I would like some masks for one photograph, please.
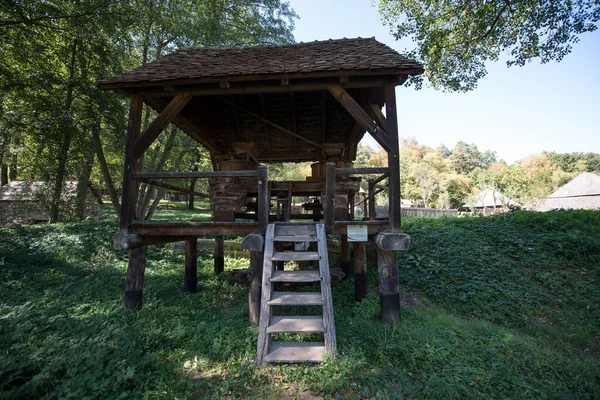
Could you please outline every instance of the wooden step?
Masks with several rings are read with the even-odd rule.
[[[277,223],[275,227],[275,236],[288,236],[303,235],[307,235],[316,236],[316,229],[315,224],[282,223],[281,223]]]
[[[274,333],[324,333],[325,331],[322,316],[276,316],[272,318],[270,326],[267,329],[267,333],[273,334]]]
[[[320,258],[318,252],[310,252],[306,251],[302,252],[294,252],[290,251],[288,252],[275,252],[270,260],[275,261],[318,261]]]
[[[275,271],[273,275],[270,280],[272,282],[302,283],[317,282],[321,280],[320,275],[318,271]]]
[[[322,305],[323,304],[321,292],[279,292],[277,291],[273,293],[271,300],[267,303],[270,305]]]
[[[279,242],[317,242],[317,238],[315,236],[307,235],[279,235],[281,236],[276,236],[274,237],[274,241]]]
[[[316,363],[321,362],[325,351],[324,343],[320,342],[271,342],[271,350],[265,357],[264,361],[269,362],[292,363],[300,363],[307,362]]]

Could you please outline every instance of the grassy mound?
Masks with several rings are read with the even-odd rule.
[[[115,220],[81,224],[18,226],[0,230],[0,398],[275,398],[281,395],[294,396],[305,391],[345,399],[370,398],[600,398],[600,212],[561,211],[541,214],[521,212],[486,218],[444,219],[417,219],[404,223],[413,240],[412,250],[399,256],[400,277],[405,303],[401,323],[389,328],[378,322],[379,301],[376,292],[376,268],[369,264],[370,293],[360,304],[353,301],[353,281],[347,280],[333,288],[339,357],[316,367],[287,366],[258,369],[253,364],[257,331],[247,325],[247,289],[221,276],[213,276],[210,256],[199,258],[199,294],[183,293],[183,255],[174,253],[171,245],[153,247],[148,254],[143,311],[128,316],[121,310],[127,254],[109,250],[110,237],[119,230]],[[242,260],[226,259],[226,268],[244,267]]]

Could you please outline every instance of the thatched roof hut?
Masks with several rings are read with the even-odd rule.
[[[511,210],[514,209],[520,209],[521,205],[500,192],[489,189],[486,189],[477,194],[472,197],[472,202],[463,205],[458,211],[465,211],[470,212],[472,211],[486,215],[494,214],[503,212],[507,209]]]
[[[568,183],[557,190],[540,203],[538,207],[538,211],[547,211],[557,209],[587,209],[600,210],[600,176],[592,173],[582,173]]]
[[[31,222],[41,222],[49,220],[49,215],[47,207],[49,188],[47,183],[42,181],[13,181],[1,187],[0,188],[0,224]],[[73,206],[77,191],[77,181],[65,181],[61,200],[66,204]],[[86,196],[86,206],[85,213],[86,217],[95,218],[99,215],[99,207],[92,192],[88,187],[88,192]]]

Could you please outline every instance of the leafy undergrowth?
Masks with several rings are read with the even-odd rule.
[[[598,331],[600,324],[600,212],[563,211],[541,214],[521,212],[486,218],[412,220],[404,227],[413,237],[412,251],[399,256],[400,279],[410,305],[403,308],[402,323],[389,328],[378,322],[379,301],[376,292],[376,268],[369,266],[370,294],[360,303],[353,302],[353,281],[348,280],[333,287],[339,356],[318,366],[287,366],[259,369],[253,365],[257,330],[247,325],[247,289],[221,276],[213,276],[210,256],[199,258],[199,293],[183,293],[183,256],[173,252],[172,245],[156,246],[149,251],[142,311],[128,315],[121,310],[127,254],[109,250],[110,237],[119,230],[116,221],[110,219],[95,223],[11,227],[0,230],[0,234],[0,398],[273,398],[299,391],[343,399],[379,398],[600,398],[600,355]],[[243,260],[226,259],[227,268],[243,267]]]

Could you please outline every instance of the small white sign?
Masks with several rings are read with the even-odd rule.
[[[348,242],[368,242],[368,229],[367,225],[348,225],[347,228]]]

